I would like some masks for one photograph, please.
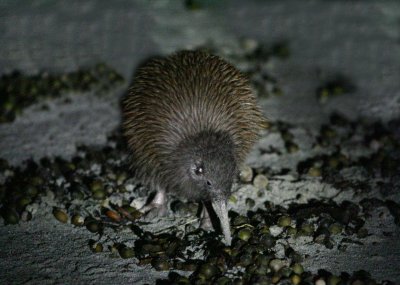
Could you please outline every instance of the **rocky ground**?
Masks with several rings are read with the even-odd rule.
[[[31,5],[1,3],[0,27],[3,31],[0,64],[1,81],[0,166],[0,266],[0,282],[7,284],[125,283],[144,284],[196,283],[239,284],[400,284],[400,178],[400,61],[399,3],[393,1],[374,3],[321,1],[287,2],[237,1],[216,3],[209,1],[153,1],[119,2],[111,5],[92,1],[74,2],[33,1]],[[137,209],[144,203],[146,191],[130,175],[126,161],[127,151],[119,130],[119,102],[137,65],[149,56],[164,54],[184,48],[205,49],[224,57],[248,75],[270,124],[247,160],[229,201],[233,243],[231,247],[224,246],[219,235],[198,230],[197,204],[172,198],[168,217],[149,223],[142,222]]]

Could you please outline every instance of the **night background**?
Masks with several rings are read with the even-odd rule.
[[[0,1],[0,284],[293,284],[340,285],[400,284],[400,1],[238,1],[172,1],[62,1]],[[242,167],[228,204],[233,241],[230,247],[224,246],[219,232],[207,232],[199,229],[197,203],[171,196],[168,216],[149,222],[142,221],[138,209],[145,203],[148,190],[137,181],[130,171],[127,146],[121,132],[121,98],[125,96],[137,67],[153,56],[163,56],[185,49],[206,51],[218,55],[247,75],[269,125]]]

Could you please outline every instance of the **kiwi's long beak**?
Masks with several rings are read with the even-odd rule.
[[[231,245],[231,240],[232,240],[229,221],[227,208],[226,201],[225,199],[217,199],[212,201],[212,206],[220,221],[221,227],[225,240],[226,245]]]

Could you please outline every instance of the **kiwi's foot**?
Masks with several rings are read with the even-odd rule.
[[[154,197],[150,203],[142,207],[140,210],[143,214],[142,219],[146,221],[150,221],[156,218],[159,218],[164,216],[168,213],[167,204],[166,193],[163,191],[157,191],[156,195]]]
[[[166,204],[159,204],[151,202],[150,204],[146,205],[139,210],[143,213],[142,218],[142,219],[146,221],[150,221],[154,219],[166,216],[166,215],[168,211]]]
[[[210,216],[206,207],[207,206],[203,204],[202,207],[202,209],[200,217],[200,228],[201,228],[206,231],[211,231],[214,229]]]

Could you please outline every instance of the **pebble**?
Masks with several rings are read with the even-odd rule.
[[[86,227],[90,232],[95,233],[99,232],[101,229],[101,224],[98,222],[94,220],[91,220],[86,223]]]
[[[295,274],[291,276],[291,280],[292,284],[297,285],[301,282],[301,277],[299,275]]]
[[[332,235],[336,235],[341,233],[343,229],[343,228],[340,224],[336,223],[333,224],[329,226],[329,231]]]
[[[71,223],[76,226],[82,226],[84,223],[84,218],[81,216],[77,214],[73,215],[71,219]]]
[[[304,272],[304,269],[302,265],[298,263],[296,263],[291,266],[293,267],[291,267],[294,273],[300,275]]]
[[[287,233],[290,235],[296,235],[297,233],[297,229],[294,227],[289,226],[288,228],[287,226]]]
[[[31,213],[27,211],[23,211],[21,215],[21,220],[24,221],[30,221],[32,219],[32,215]]]
[[[246,241],[248,241],[252,234],[250,230],[246,228],[239,230],[238,236],[241,240]]]
[[[30,212],[33,215],[35,215],[39,208],[39,204],[37,203],[33,203],[31,204],[26,207],[26,211]]]
[[[341,280],[340,277],[339,277],[335,275],[331,275],[328,279],[328,285],[338,285]]]
[[[123,246],[118,249],[118,251],[119,253],[122,258],[126,259],[134,257],[134,250],[132,248],[124,246]]]
[[[308,171],[308,175],[312,177],[320,177],[322,175],[321,170],[320,168],[316,167],[311,167]]]
[[[282,260],[278,259],[272,259],[269,264],[269,266],[273,271],[278,272],[285,264]]]
[[[211,278],[217,274],[218,272],[218,268],[215,266],[211,264],[207,263],[203,264],[202,264],[199,269],[199,274],[203,275],[207,279]]]
[[[279,218],[277,224],[279,225],[277,226],[283,227],[287,227],[291,225],[291,217],[287,216],[283,216]]]
[[[306,224],[308,223],[301,225],[301,230],[300,230],[302,234],[308,236],[313,234],[314,230],[314,226],[310,224]]]
[[[272,225],[269,229],[271,235],[275,237],[279,235],[283,232],[283,228],[279,226],[275,225],[273,227]]]
[[[101,243],[95,242],[91,244],[90,243],[90,248],[93,252],[98,253],[102,252],[103,250],[103,245]]]
[[[251,182],[253,178],[253,171],[251,167],[247,165],[245,165],[241,168],[240,173],[240,181],[246,183]]]
[[[281,275],[279,274],[274,274],[271,279],[271,281],[274,285],[275,284],[279,282],[281,278]]]
[[[112,210],[107,210],[105,214],[106,214],[107,217],[116,222],[120,222],[121,220],[121,216],[116,212]]]
[[[326,285],[326,283],[324,279],[319,279],[315,281],[315,285]]]
[[[242,40],[241,45],[245,52],[248,53],[252,53],[258,48],[259,44],[256,40],[250,38],[246,38]]]
[[[59,209],[55,208],[53,211],[53,214],[56,219],[62,223],[67,223],[68,221],[68,215],[63,211]]]
[[[260,190],[262,189],[266,189],[267,186],[269,181],[268,182],[268,178],[265,175],[261,174],[257,174],[254,179],[253,184],[256,188]]]

